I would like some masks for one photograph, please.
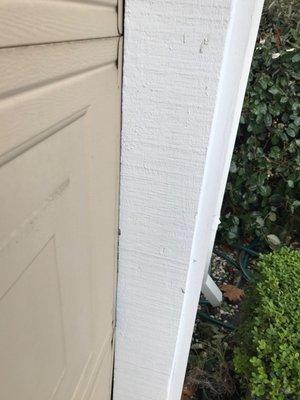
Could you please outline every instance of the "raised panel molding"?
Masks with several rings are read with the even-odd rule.
[[[0,77],[6,76],[6,79],[0,79],[0,99],[18,95],[23,92],[36,89],[42,86],[50,85],[56,82],[95,70],[96,69],[107,66],[116,62],[118,58],[118,50],[119,38],[107,38],[99,40],[91,40],[66,43],[58,43],[50,45],[23,46],[18,48],[0,49]]]
[[[0,167],[6,163],[11,161],[32,147],[38,144],[52,135],[58,132],[75,121],[84,116],[88,109],[88,107],[84,107],[84,108],[68,116],[41,132],[37,134],[32,136],[26,141],[19,144],[15,147],[2,154],[0,152]]]
[[[19,399],[30,400],[34,398],[52,399],[56,392],[66,372],[66,357],[65,340],[61,310],[61,301],[54,235],[50,239],[28,264],[23,274],[15,279],[14,283],[0,300],[0,327],[1,337],[0,346],[1,364],[5,364],[6,368],[1,370],[0,384],[1,398],[6,399]],[[46,374],[44,373],[45,365],[48,365]],[[44,290],[40,290],[42,286]]]
[[[93,40],[64,44],[42,45],[11,49],[0,49],[0,76],[7,77],[0,82],[0,118],[1,122],[0,143],[0,163],[3,163],[12,156],[11,151],[22,151],[22,146],[26,148],[34,136],[46,136],[59,125],[64,123],[65,119],[72,118],[81,113],[97,98],[98,93],[91,93],[89,103],[83,102],[82,87],[84,80],[107,73],[119,87],[117,66],[119,38]],[[33,119],[32,109],[38,117]],[[11,114],[19,116],[14,119]],[[49,121],[53,126],[49,129]],[[105,96],[110,96],[109,91]]]
[[[116,251],[118,211],[118,192],[120,121],[120,75],[118,59],[120,37],[49,44],[43,44],[0,49],[0,187],[0,339],[0,398],[30,400],[90,400],[92,396],[101,396],[101,400],[110,400],[113,353],[113,339],[115,316]],[[65,3],[80,5],[75,1]],[[86,2],[98,7],[95,2]],[[6,305],[9,300],[14,306]]]
[[[87,1],[65,0],[2,0],[0,3],[0,47],[10,47],[15,46],[78,40],[96,38],[119,36],[118,21],[118,5],[117,0],[106,0],[102,1],[92,0]]]

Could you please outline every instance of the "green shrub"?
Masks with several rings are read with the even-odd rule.
[[[242,320],[237,335],[239,346],[236,350],[234,360],[235,368],[248,391],[250,399],[277,400],[295,400],[300,398],[300,266],[300,252],[283,248],[280,251],[263,256],[259,262],[258,283],[249,288],[246,298],[242,306]]]
[[[235,240],[238,236],[248,238],[256,236],[263,238],[270,234],[278,236],[283,242],[288,243],[296,238],[296,228],[300,226],[299,217],[296,216],[296,210],[300,204],[300,183],[299,90],[297,84],[300,74],[299,0],[293,0],[266,0],[247,88],[223,206],[220,230],[221,235],[228,241]]]

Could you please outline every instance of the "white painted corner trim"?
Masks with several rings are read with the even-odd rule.
[[[260,20],[263,6],[264,0],[235,0],[232,5],[231,17],[225,44],[221,73],[208,150],[199,202],[189,268],[174,358],[172,374],[170,378],[168,400],[180,400],[195,319],[197,311],[202,281],[208,293],[211,285],[208,270],[217,228],[215,220],[219,218],[232,156],[240,116]]]
[[[263,0],[126,0],[124,27],[124,66],[122,111],[120,217],[119,263],[114,383],[114,400],[180,400],[181,393],[201,288],[204,281],[203,291],[213,304],[220,302],[220,292],[208,274],[208,270],[244,95],[263,4]]]

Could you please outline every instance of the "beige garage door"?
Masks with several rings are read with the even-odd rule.
[[[94,1],[64,0],[0,0],[0,333],[0,400],[106,400],[110,400],[113,350],[115,282],[116,272],[116,259],[120,117],[120,31],[117,0]]]

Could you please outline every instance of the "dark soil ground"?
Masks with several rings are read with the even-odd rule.
[[[239,381],[234,371],[233,364],[233,356],[236,343],[234,331],[217,325],[199,315],[196,319],[189,360],[182,400],[241,400],[243,397],[243,392],[239,385]],[[231,301],[224,296],[221,306],[214,308],[207,304],[199,304],[199,311],[214,319],[228,325],[237,326],[239,321],[240,301]],[[223,285],[232,285],[242,287],[243,283],[240,278],[241,276],[240,271],[219,256],[213,255],[211,263],[211,269],[210,273],[216,284],[220,287]],[[233,251],[226,251],[234,260],[239,255]]]

